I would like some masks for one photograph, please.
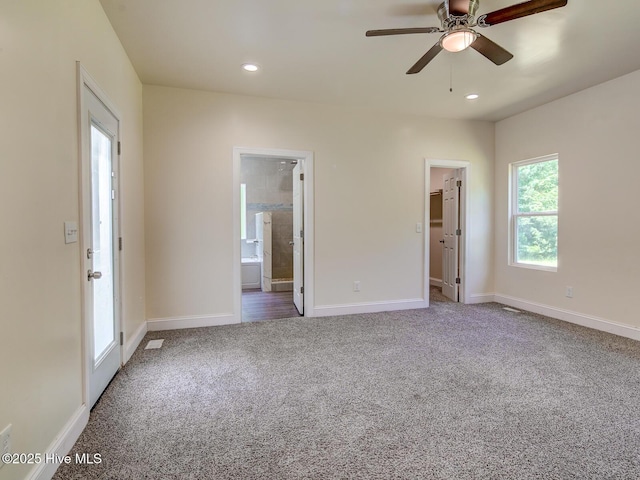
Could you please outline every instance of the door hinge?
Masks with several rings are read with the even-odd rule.
[[[111,194],[111,199],[114,200],[115,200],[116,196],[116,194],[115,190],[112,189]]]
[[[460,277],[458,277],[455,279],[455,283],[457,284],[461,284],[461,280]]]
[[[121,346],[124,345],[124,337],[123,332],[120,332],[120,344]]]
[[[119,140],[117,143],[117,154],[120,155],[121,155],[121,143]]]
[[[459,236],[461,236],[461,229],[457,229],[456,231],[456,235]]]
[[[300,238],[303,239],[304,239],[304,231],[302,230],[300,230]]]
[[[304,181],[304,173],[301,173],[300,176],[300,181]]]
[[[304,286],[301,286],[300,289],[300,293],[303,294],[304,294]]]
[[[457,187],[461,187],[462,186],[462,182],[461,180],[457,180],[456,185]]]
[[[119,237],[118,240],[118,250],[121,251],[122,251],[123,244],[122,237]]]

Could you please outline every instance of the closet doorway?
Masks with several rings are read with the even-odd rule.
[[[468,226],[466,213],[467,200],[468,162],[449,160],[431,160],[426,163],[428,195],[428,216],[429,234],[426,240],[427,250],[425,261],[426,282],[429,286],[430,296],[447,299],[456,302],[464,302],[466,271],[466,237]]]

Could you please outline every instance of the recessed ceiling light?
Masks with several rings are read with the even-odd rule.
[[[465,96],[466,99],[469,100],[474,100],[479,98],[479,95],[477,94],[473,93]]]
[[[246,63],[242,65],[242,67],[245,71],[254,72],[258,71],[259,69],[259,67],[257,65],[248,63]]]

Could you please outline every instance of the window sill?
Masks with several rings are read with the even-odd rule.
[[[524,268],[527,269],[544,271],[549,272],[557,272],[557,266],[548,266],[533,264],[521,263],[509,262],[508,265],[512,267]]]

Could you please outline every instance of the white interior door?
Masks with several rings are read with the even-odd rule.
[[[293,170],[293,269],[294,280],[293,282],[294,296],[294,303],[299,313],[304,315],[304,265],[303,261],[304,255],[304,242],[303,191],[304,191],[302,162],[299,161]]]
[[[454,170],[450,173],[443,176],[443,242],[442,277],[442,293],[447,297],[454,301],[459,301],[459,257],[460,237],[459,233],[460,225],[460,188],[457,183],[461,178],[461,170]]]
[[[118,232],[118,120],[86,85],[83,85],[82,124],[81,130],[83,138],[82,168],[83,254],[84,312],[89,390],[89,406],[93,406],[121,365],[119,305]]]

